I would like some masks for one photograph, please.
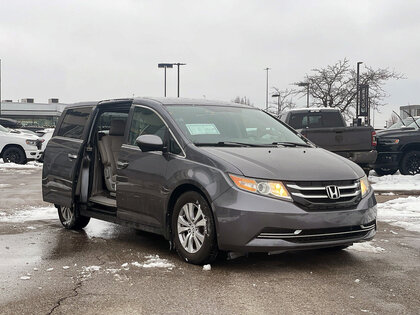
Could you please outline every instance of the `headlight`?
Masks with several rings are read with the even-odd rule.
[[[360,179],[360,187],[362,195],[362,199],[364,197],[370,192],[371,188],[368,179],[366,175]]]
[[[240,189],[250,192],[271,197],[292,201],[292,200],[287,190],[282,182],[278,181],[270,181],[248,178],[235,175],[229,174],[230,177],[236,186]]]
[[[36,146],[37,144],[37,140],[33,140],[27,139],[26,142],[26,144]]]
[[[382,138],[381,140],[380,138],[380,143],[386,145],[394,145],[399,144],[400,140],[397,138]]]

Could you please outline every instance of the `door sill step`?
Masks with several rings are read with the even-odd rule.
[[[116,208],[116,199],[109,198],[101,195],[97,195],[89,198],[89,201],[92,202],[110,207],[112,207]]]

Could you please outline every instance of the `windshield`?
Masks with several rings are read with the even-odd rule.
[[[187,137],[196,145],[215,145],[220,144],[259,145],[286,144],[307,145],[307,143],[283,124],[264,112],[257,109],[249,108],[225,106],[200,106],[174,105],[172,106],[167,106],[168,111]]]
[[[9,132],[9,129],[4,127],[1,125],[0,126],[0,131],[3,132]]]
[[[402,121],[400,120],[389,127],[388,129],[399,129],[407,126],[411,124],[409,123],[413,123],[413,119],[410,117],[403,119]]]
[[[407,127],[417,129],[419,129],[418,124],[420,127],[420,118],[418,118],[414,121],[410,116],[410,120],[408,122]]]

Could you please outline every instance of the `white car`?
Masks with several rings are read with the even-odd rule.
[[[42,142],[40,138],[34,135],[17,131],[12,130],[4,127],[0,125],[0,158],[3,158],[4,163],[10,162],[20,164],[25,164],[31,160],[38,160],[41,156]]]

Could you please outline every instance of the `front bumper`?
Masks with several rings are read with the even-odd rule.
[[[360,165],[369,165],[375,163],[378,154],[376,150],[372,150],[370,151],[350,152],[334,152],[338,154],[340,154],[339,155],[349,159],[353,162]]]
[[[383,168],[398,169],[401,157],[401,152],[379,152],[378,155],[377,159],[373,166],[375,168]]]
[[[27,160],[38,160],[41,156],[41,151],[39,150],[26,150],[25,152]]]
[[[219,249],[244,253],[249,252],[275,252],[319,248],[344,245],[372,239],[376,232],[376,200],[372,191],[364,198],[359,203],[354,209],[315,211],[306,211],[291,202],[279,200],[241,191],[236,188],[232,188],[215,200],[212,205],[214,210]],[[355,227],[366,228],[365,233],[346,233],[342,231],[355,229]],[[301,237],[292,237],[298,230]],[[290,235],[284,238],[280,235]]]

